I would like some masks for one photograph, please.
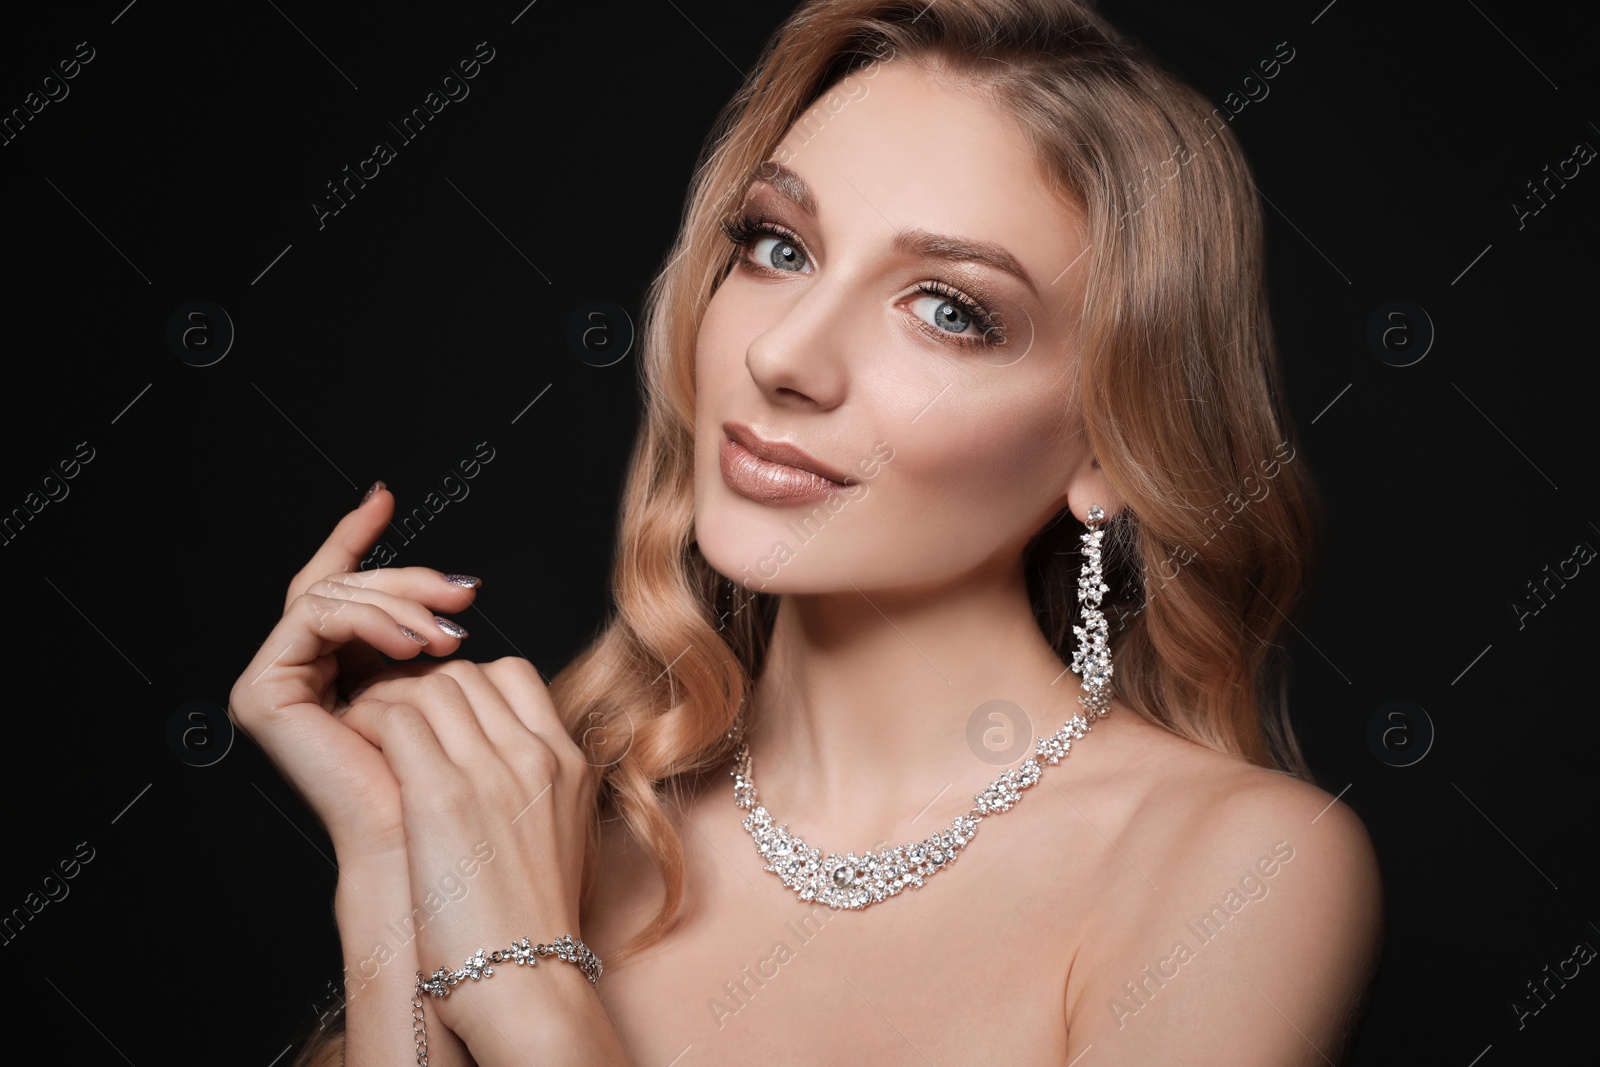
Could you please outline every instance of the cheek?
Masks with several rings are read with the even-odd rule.
[[[954,388],[912,424],[916,410],[884,424],[903,428],[896,434],[886,429],[882,436],[895,447],[894,459],[885,466],[874,536],[893,546],[895,558],[939,562],[940,566],[959,570],[989,556],[1004,545],[1021,542],[1046,520],[1066,479],[1062,450],[1042,443],[1055,427],[1057,411],[1026,407],[1030,394],[999,392],[958,405],[950,402]]]
[[[897,448],[895,464],[908,495],[925,504],[938,497],[960,505],[976,517],[1000,518],[995,509],[1008,514],[1033,503],[1026,489],[1049,476],[1050,459],[1039,443],[1043,432],[1040,420],[977,411],[934,421],[925,416],[917,421],[915,439],[907,438],[903,452]]]
[[[757,331],[754,323],[741,322],[737,300],[720,287],[708,305],[697,334],[694,361],[697,409],[701,418],[711,418],[718,409],[716,401],[730,392],[738,382],[738,374],[744,373],[743,358],[749,340]]]
[[[922,374],[915,361],[902,361],[892,374],[887,371],[871,385],[883,435],[897,448],[893,466],[918,498],[933,495],[957,496],[972,503],[1001,504],[1008,513],[1020,506],[1031,510],[1034,506],[1029,489],[1043,482],[1056,483],[1065,452],[1057,433],[1072,430],[1061,425],[1062,406],[1068,403],[1042,362],[1024,360],[1007,367],[938,364],[937,372]]]
[[[719,289],[708,305],[694,342],[695,432],[693,444],[694,505],[697,533],[707,557],[726,571],[736,572],[745,559],[734,560],[728,553],[748,554],[752,546],[770,547],[774,523],[763,523],[760,512],[753,513],[730,500],[721,476],[718,444],[723,436],[721,420],[751,407],[750,374],[743,361],[754,326],[741,320],[748,312],[741,313],[737,297]]]

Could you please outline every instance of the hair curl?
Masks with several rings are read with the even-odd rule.
[[[1105,558],[1118,699],[1135,713],[1199,744],[1310,780],[1286,708],[1286,659],[1278,639],[1310,573],[1320,504],[1313,484],[1296,456],[1265,288],[1262,218],[1247,163],[1223,113],[1082,3],[1058,0],[807,0],[770,37],[753,71],[719,116],[699,156],[676,244],[648,292],[641,321],[643,421],[633,448],[620,513],[613,574],[614,614],[596,639],[549,686],[568,731],[603,771],[583,879],[583,908],[593,899],[602,821],[618,819],[649,855],[667,889],[657,915],[607,962],[615,964],[662,941],[681,921],[685,878],[682,846],[665,804],[686,802],[701,777],[732,759],[728,733],[761,668],[778,599],[731,583],[707,564],[694,539],[694,351],[702,315],[734,257],[718,226],[789,131],[845,78],[871,62],[909,60],[959,80],[1015,119],[1059,196],[1087,218],[1089,248],[1079,358],[1062,414],[1076,404],[1106,479],[1127,504],[1109,525]],[[1024,550],[1028,589],[1038,625],[1063,659],[1070,661],[1080,525],[1065,509]]]

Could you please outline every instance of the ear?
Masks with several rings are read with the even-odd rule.
[[[1111,486],[1098,460],[1092,453],[1087,453],[1071,474],[1058,501],[1057,507],[1068,507],[1079,522],[1086,522],[1090,506],[1097,504],[1102,508],[1107,520],[1125,509],[1126,503],[1122,496]]]

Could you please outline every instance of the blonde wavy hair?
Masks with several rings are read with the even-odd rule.
[[[736,253],[719,227],[791,128],[857,70],[872,62],[913,60],[958,78],[1016,121],[1056,189],[1085,212],[1090,247],[1074,394],[1089,442],[1125,508],[1108,525],[1106,563],[1117,698],[1134,713],[1207,747],[1311,780],[1286,713],[1286,659],[1278,639],[1310,573],[1320,505],[1294,445],[1265,289],[1262,219],[1247,163],[1223,113],[1084,4],[1065,0],[807,0],[770,37],[752,73],[722,111],[697,161],[677,242],[648,292],[641,322],[644,417],[630,461],[620,515],[613,573],[614,613],[598,638],[551,681],[550,690],[567,728],[602,773],[582,888],[584,914],[593,899],[602,821],[619,820],[653,860],[667,891],[651,922],[606,959],[614,965],[661,942],[682,920],[684,853],[666,804],[684,805],[706,777],[733,757],[728,733],[760,670],[779,598],[730,583],[704,560],[694,539],[695,347],[702,316]],[[1081,525],[1065,510],[1026,547],[1027,586],[1038,623],[1063,660],[1070,660]]]

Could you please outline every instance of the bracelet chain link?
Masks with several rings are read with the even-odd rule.
[[[512,962],[518,965],[536,966],[540,957],[554,957],[577,964],[591,984],[596,986],[603,970],[601,960],[580,940],[570,935],[562,935],[550,943],[533,944],[526,936],[514,942],[507,948],[490,951],[479,949],[474,955],[467,957],[462,968],[452,971],[441,967],[428,977],[418,970],[411,1003],[418,1066],[428,1066],[426,1031],[422,997],[424,993],[437,997],[446,997],[452,987],[466,980],[478,981],[494,974],[493,965]]]

